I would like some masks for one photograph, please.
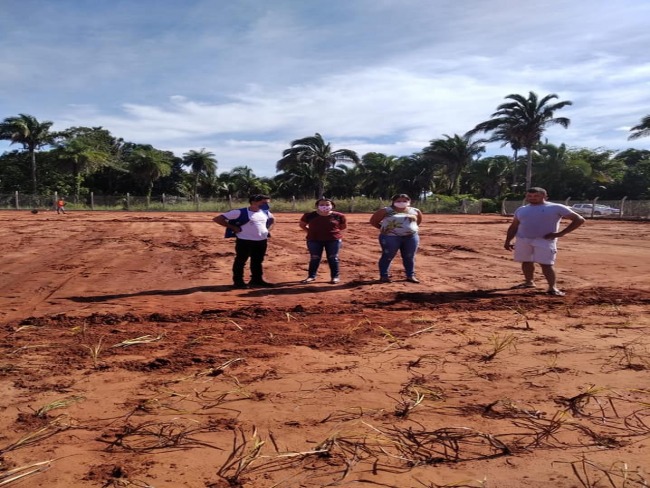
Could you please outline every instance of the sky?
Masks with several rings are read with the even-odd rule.
[[[431,140],[464,133],[488,119],[509,94],[557,94],[557,101],[569,100],[574,103],[555,114],[572,119],[569,128],[554,127],[544,133],[549,143],[577,148],[620,150],[631,148],[650,150],[650,137],[628,141],[629,129],[650,112],[650,0],[309,0],[0,0],[0,119],[23,113],[54,122],[53,131],[75,126],[102,127],[129,142],[153,145],[181,157],[187,151],[204,149],[215,154],[218,174],[242,165],[253,169],[257,176],[275,176],[276,164],[292,141],[320,133],[333,148],[405,156],[421,151]],[[498,143],[490,145],[486,154],[512,154]],[[16,148],[0,141],[0,152]]]

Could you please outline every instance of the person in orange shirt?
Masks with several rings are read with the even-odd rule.
[[[57,214],[63,213],[64,214],[66,213],[65,208],[66,202],[64,201],[65,200],[61,198],[57,200],[56,205],[56,210]]]

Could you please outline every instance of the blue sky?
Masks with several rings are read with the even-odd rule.
[[[275,164],[292,140],[320,133],[335,149],[348,148],[363,154],[372,151],[399,156],[415,153],[443,134],[461,134],[488,118],[508,94],[553,93],[574,104],[558,113],[571,119],[570,129],[554,128],[545,133],[551,144],[619,150],[627,148],[650,149],[650,137],[628,142],[629,129],[650,112],[650,0],[637,0],[299,0],[0,0],[0,118],[26,113],[54,123],[54,131],[74,126],[101,126],[127,141],[150,144],[180,156],[188,150],[206,148],[217,156],[219,173],[246,164],[259,176],[275,176]],[[489,153],[510,153],[493,144]],[[10,148],[3,142],[0,151]]]

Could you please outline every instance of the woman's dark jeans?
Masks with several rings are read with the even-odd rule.
[[[342,240],[322,241],[307,240],[307,247],[310,254],[310,258],[308,272],[309,277],[315,278],[322,258],[323,249],[325,251],[330,270],[331,278],[339,278],[339,251],[342,245]]]

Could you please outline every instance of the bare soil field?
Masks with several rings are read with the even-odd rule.
[[[397,488],[486,487],[499,488],[648,487],[650,471],[650,223],[592,220],[561,240],[557,270],[566,297],[546,296],[540,275],[537,290],[510,289],[521,280],[520,268],[502,246],[509,218],[493,215],[425,215],[416,267],[421,284],[406,283],[399,257],[393,262],[394,283],[378,283],[376,230],[367,224],[369,215],[350,215],[341,256],[341,283],[330,285],[325,261],[316,282],[304,284],[308,258],[298,214],[278,214],[265,265],[265,277],[275,288],[231,290],[232,243],[207,213],[71,213],[0,211],[0,486],[75,487],[393,487]]]

